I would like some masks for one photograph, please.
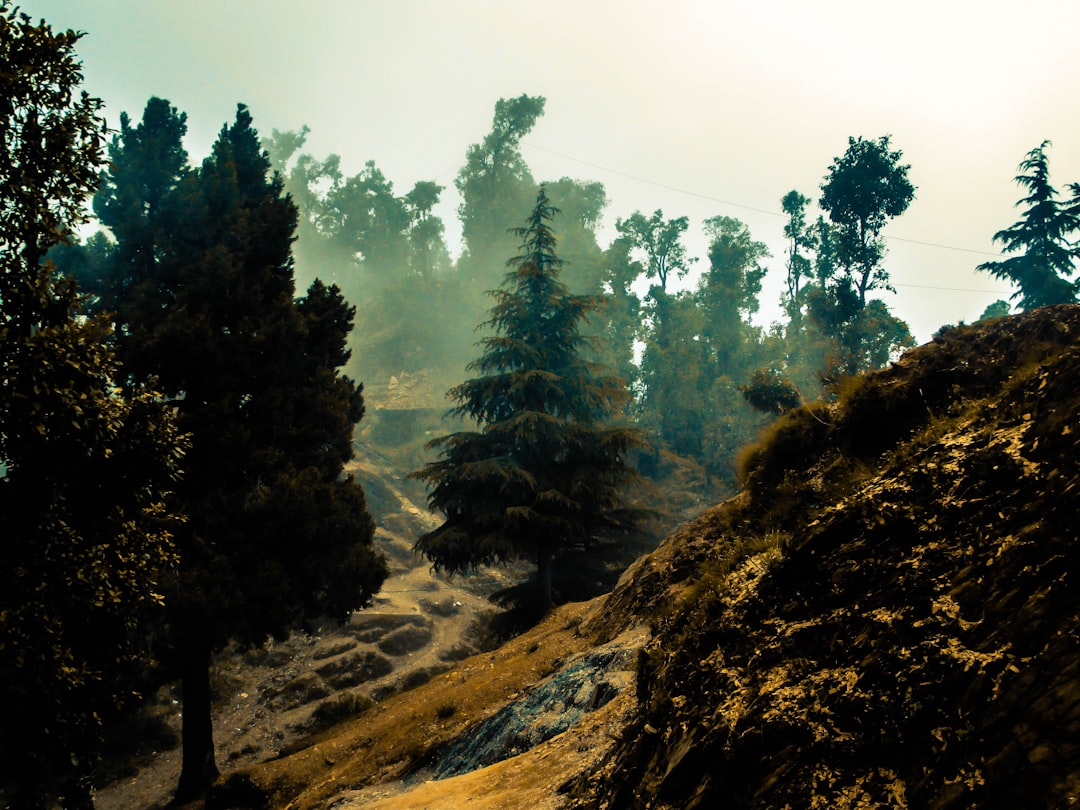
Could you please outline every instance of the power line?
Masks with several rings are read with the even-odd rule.
[[[937,290],[967,292],[1006,295],[1011,295],[1013,290],[994,290],[967,288],[947,287],[907,283],[891,282],[893,286],[902,287],[908,287]]]
[[[524,145],[576,163],[659,188],[737,208],[776,217],[783,218],[784,214],[778,212],[738,203],[648,179],[570,156],[534,143],[522,141]],[[997,257],[1001,254],[986,251],[888,235],[884,235],[884,239],[955,251]],[[928,287],[932,289],[958,289],[956,288],[944,288]]]

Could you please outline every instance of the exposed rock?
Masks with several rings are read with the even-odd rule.
[[[521,754],[570,728],[587,713],[601,707],[632,682],[638,648],[620,643],[612,644],[576,658],[460,738],[439,755],[433,769],[436,779],[459,775]]]

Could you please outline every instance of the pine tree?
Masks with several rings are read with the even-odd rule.
[[[451,413],[476,420],[480,429],[455,433],[431,442],[428,447],[442,451],[442,458],[412,475],[430,484],[430,505],[446,516],[443,525],[419,538],[415,547],[440,569],[455,572],[525,558],[537,563],[539,603],[551,604],[552,565],[561,553],[589,547],[597,537],[630,529],[640,514],[624,505],[626,488],[637,476],[626,460],[627,452],[643,444],[640,431],[607,423],[630,397],[624,383],[582,358],[586,339],[578,331],[583,318],[600,304],[597,298],[570,294],[559,278],[562,261],[555,255],[556,237],[549,223],[556,213],[542,186],[526,225],[513,231],[522,241],[520,254],[512,258],[486,325],[495,333],[481,342],[484,353],[468,367],[480,374],[448,392],[458,404]]]
[[[1070,280],[1076,273],[1076,261],[1080,256],[1080,248],[1069,238],[1080,229],[1080,205],[1062,205],[1057,198],[1057,192],[1050,183],[1046,150],[1050,145],[1050,141],[1045,141],[1028,153],[1018,167],[1021,173],[1014,180],[1029,193],[1017,203],[1028,206],[1019,222],[995,234],[993,240],[1003,244],[1003,252],[1019,254],[1002,260],[983,263],[977,269],[1019,286],[1019,290],[1011,298],[1019,300],[1020,309],[1027,310],[1048,305],[1076,302],[1080,280]]]
[[[291,246],[298,215],[277,174],[271,176],[248,110],[240,104],[234,124],[223,128],[208,159],[174,188],[163,205],[177,224],[157,247],[156,260],[129,288],[123,306],[121,354],[133,379],[153,376],[178,410],[180,422],[193,438],[177,503],[188,519],[177,537],[183,564],[166,586],[171,666],[183,679],[183,766],[177,796],[183,800],[203,792],[217,773],[211,727],[208,671],[211,654],[232,639],[253,645],[287,633],[307,618],[344,615],[366,603],[387,574],[383,559],[372,550],[373,525],[358,484],[340,475],[351,454],[353,428],[364,412],[361,387],[338,371],[349,355],[345,345],[355,313],[336,287],[314,283],[304,298],[295,299]]]
[[[76,91],[82,77],[73,53],[78,34],[53,32],[45,22],[36,25],[0,0],[0,251],[0,698],[5,706],[0,731],[0,801],[11,807],[39,807],[58,790],[64,807],[92,807],[90,779],[103,720],[130,699],[147,661],[146,618],[160,608],[162,572],[176,563],[169,532],[170,517],[162,502],[176,475],[184,444],[167,407],[152,391],[140,387],[121,393],[107,319],[84,316],[75,284],[59,277],[44,255],[83,221],[86,202],[102,162],[100,102]]]

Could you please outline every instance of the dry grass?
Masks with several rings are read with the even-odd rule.
[[[589,649],[593,645],[575,629],[590,602],[562,606],[530,632],[492,652],[475,656],[415,689],[388,698],[359,717],[311,739],[307,746],[288,756],[239,771],[229,776],[224,793],[255,790],[267,797],[268,807],[314,810],[343,792],[394,781],[419,767],[443,744],[461,735],[464,730],[494,714],[527,687],[558,669],[564,659]],[[451,704],[457,708],[450,716],[440,717],[440,708]]]

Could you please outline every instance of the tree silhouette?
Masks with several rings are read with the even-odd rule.
[[[64,807],[92,807],[90,778],[104,719],[129,700],[147,662],[146,617],[160,608],[162,573],[177,561],[169,533],[171,519],[162,502],[175,480],[184,444],[167,406],[151,390],[141,387],[122,392],[107,318],[84,316],[75,284],[58,276],[44,256],[84,220],[85,205],[103,161],[100,101],[76,92],[82,77],[74,53],[77,33],[54,33],[46,23],[35,24],[0,0],[0,171],[0,698],[5,708],[0,730],[1,791],[6,807],[43,807],[58,791]]]
[[[1047,305],[1076,302],[1080,282],[1069,280],[1076,272],[1075,260],[1080,256],[1080,248],[1069,237],[1080,228],[1080,205],[1062,205],[1057,198],[1057,192],[1050,183],[1046,149],[1052,144],[1047,139],[1027,154],[1018,167],[1020,174],[1013,179],[1028,192],[1016,205],[1028,205],[1019,222],[994,234],[993,241],[1002,243],[1004,253],[1018,253],[1004,260],[981,263],[977,269],[1019,286],[1019,290],[1010,298],[1019,299],[1019,308],[1026,310]]]
[[[183,678],[183,764],[177,795],[182,800],[203,793],[216,774],[211,721],[208,671],[211,654],[231,639],[254,645],[286,634],[307,618],[344,615],[366,603],[387,574],[383,559],[372,550],[373,527],[360,485],[340,474],[351,453],[353,428],[364,412],[361,388],[338,370],[350,357],[345,345],[355,314],[336,287],[314,282],[303,298],[295,298],[291,246],[298,216],[278,174],[268,176],[269,163],[245,106],[239,105],[234,123],[223,127],[210,156],[171,191],[162,205],[172,223],[155,249],[156,258],[121,301],[121,357],[132,380],[153,377],[178,411],[180,424],[193,437],[176,503],[188,520],[176,535],[183,564],[165,584],[170,668]],[[112,169],[116,178],[131,176],[120,164]],[[115,191],[138,198],[138,188]],[[129,247],[121,239],[117,253]]]
[[[886,134],[875,141],[862,138],[849,138],[848,147],[843,156],[835,158],[822,185],[819,204],[836,226],[836,250],[840,265],[851,278],[852,286],[858,295],[860,306],[865,306],[867,293],[874,288],[889,288],[888,274],[881,264],[884,253],[884,243],[879,234],[888,220],[897,217],[905,211],[913,198],[915,189],[908,179],[909,166],[901,164],[902,152],[891,150],[890,137]]]

